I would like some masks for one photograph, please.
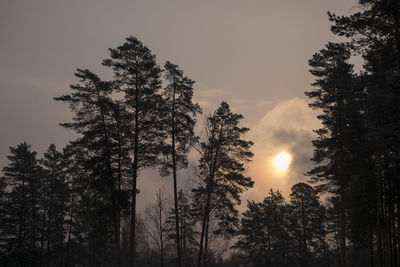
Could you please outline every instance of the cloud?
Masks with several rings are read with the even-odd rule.
[[[254,199],[256,202],[262,200],[270,188],[278,189],[285,195],[289,195],[291,186],[300,181],[306,181],[307,179],[304,175],[312,166],[311,158],[313,154],[313,148],[311,142],[315,137],[315,133],[311,130],[320,128],[320,124],[316,116],[316,112],[310,109],[306,101],[300,98],[293,98],[279,103],[269,111],[257,122],[250,126],[249,139],[255,142],[253,149],[255,155],[253,160],[248,167],[248,174],[252,177],[255,182],[254,188],[248,191],[243,195],[244,199]],[[292,162],[288,170],[283,173],[279,173],[273,165],[273,158],[282,151],[287,151],[292,157]]]
[[[196,91],[196,94],[201,97],[211,97],[220,96],[224,95],[224,90],[221,88],[216,88],[212,89],[204,89]]]

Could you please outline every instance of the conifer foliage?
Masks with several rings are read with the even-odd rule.
[[[217,232],[228,237],[234,234],[236,224],[238,223],[238,213],[236,206],[240,204],[240,195],[245,190],[253,186],[253,182],[250,177],[245,176],[245,164],[250,161],[253,155],[250,149],[253,143],[243,139],[243,136],[249,129],[245,127],[240,127],[239,123],[243,116],[239,114],[232,113],[229,106],[226,102],[222,102],[219,108],[212,114],[208,116],[205,128],[205,138],[200,144],[199,151],[201,155],[199,162],[200,175],[202,182],[199,187],[193,189],[196,207],[198,207],[201,220],[201,229],[198,260],[197,265],[199,267],[205,265],[207,261],[208,245],[208,237],[210,226],[210,221],[213,216],[218,222],[218,227]]]
[[[1,218],[1,245],[4,249],[3,251],[11,256],[2,264],[22,264],[27,264],[31,263],[35,266],[39,266],[42,262],[40,255],[40,243],[43,233],[41,227],[41,206],[42,202],[41,196],[42,170],[36,159],[36,152],[32,151],[30,145],[24,142],[16,147],[10,147],[9,165],[3,168],[4,175],[2,179],[5,184],[1,206],[2,215]]]
[[[178,68],[178,66],[167,61],[164,66],[165,70],[165,78],[168,83],[164,89],[162,94],[166,112],[165,121],[166,134],[170,140],[166,145],[164,151],[167,159],[161,170],[163,175],[168,175],[172,169],[173,180],[174,200],[175,228],[175,234],[177,251],[178,265],[180,267],[182,266],[181,236],[179,229],[179,209],[178,211],[179,202],[177,184],[177,168],[187,168],[187,155],[191,146],[197,141],[194,133],[194,129],[196,122],[195,116],[201,112],[199,105],[192,102],[193,94],[193,81],[183,75],[183,71]]]
[[[129,36],[124,44],[114,49],[110,49],[110,58],[104,60],[103,65],[110,67],[114,72],[115,83],[119,91],[124,92],[124,105],[131,118],[129,133],[129,146],[131,149],[130,154],[133,155],[131,161],[131,187],[130,191],[131,205],[130,209],[131,215],[131,221],[130,254],[131,255],[130,266],[133,267],[135,263],[135,237],[136,207],[137,181],[140,170],[157,164],[164,143],[165,135],[163,128],[161,112],[162,112],[163,102],[161,96],[158,92],[161,87],[161,70],[156,62],[155,57],[147,47],[135,37]]]
[[[333,24],[331,29],[333,33],[347,38],[348,42],[343,44],[330,44],[310,61],[311,71],[316,78],[316,89],[305,94],[316,101],[310,106],[323,111],[319,117],[324,125],[323,129],[317,131],[319,138],[313,142],[315,149],[314,160],[318,165],[309,173],[313,182],[325,181],[326,188],[334,189],[332,198],[333,212],[339,212],[339,224],[341,259],[341,266],[395,266],[399,265],[400,245],[398,232],[399,218],[398,161],[399,122],[400,54],[400,12],[399,1],[385,0],[381,1],[371,0],[360,0],[360,9],[348,16],[339,16],[329,13],[329,17]],[[351,54],[361,57],[364,61],[363,69],[359,75],[353,74],[349,61]]]

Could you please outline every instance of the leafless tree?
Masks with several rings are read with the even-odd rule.
[[[168,231],[171,227],[169,220],[168,221],[169,212],[171,208],[171,200],[165,196],[165,194],[161,188],[156,192],[156,196],[154,202],[148,205],[145,210],[146,230],[147,235],[150,243],[154,250],[159,254],[160,260],[160,266],[164,267],[165,261],[166,251],[167,245]]]

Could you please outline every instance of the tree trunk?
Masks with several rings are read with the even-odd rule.
[[[206,267],[207,265],[208,258],[209,246],[210,241],[209,236],[209,227],[210,219],[208,215],[208,217],[206,226],[205,237],[205,241],[204,252],[203,267]]]
[[[377,183],[377,208],[376,206],[377,213],[376,218],[376,222],[377,234],[376,232],[377,238],[377,267],[382,267],[382,241],[381,222],[381,178],[382,177],[378,176]]]
[[[270,232],[268,228],[267,230],[267,236],[268,252],[268,258],[267,263],[266,263],[268,267],[272,266],[271,265],[271,247]]]
[[[177,185],[177,171],[176,160],[175,139],[175,131],[176,133],[175,124],[175,85],[174,88],[173,96],[172,115],[172,151],[173,171],[173,175],[174,197],[174,205],[176,236],[177,258],[178,263],[178,267],[182,267],[181,245],[180,244],[179,222],[178,206]]]
[[[199,253],[197,267],[201,267],[202,262],[203,258],[203,249],[204,237],[206,229],[206,224],[209,221],[211,196],[213,190],[214,176],[216,172],[217,168],[217,162],[220,148],[218,144],[213,144],[216,146],[215,149],[215,154],[212,162],[209,166],[209,177],[206,188],[207,194],[206,204],[204,212],[203,220],[202,225],[202,229],[199,247]],[[222,130],[223,126],[221,126],[220,135],[221,135]]]
[[[41,249],[41,253],[43,253],[44,243],[45,230],[46,214],[47,207],[46,200],[46,194],[44,191],[43,202],[43,214],[42,221],[41,238],[41,246],[40,244]]]
[[[116,200],[115,223],[115,257],[116,267],[120,267],[121,263],[120,239],[120,235],[121,215],[121,195],[120,197],[121,191],[121,183],[122,175],[121,156],[122,158],[121,149],[121,140],[120,131],[119,116],[115,119],[117,120],[118,142],[118,173],[117,190],[116,195],[117,193]],[[119,114],[119,109],[118,111],[118,116]]]
[[[20,206],[20,211],[18,231],[18,248],[22,248],[23,244],[24,233],[25,227],[24,229],[25,221],[25,210],[26,206],[25,181],[25,176],[26,175],[22,174],[22,195],[23,203],[21,207]]]
[[[159,219],[160,235],[160,247],[161,251],[160,251],[161,256],[160,261],[161,259],[161,267],[164,267],[164,244],[163,233],[164,235],[163,228],[162,217],[163,205],[161,191],[160,192],[160,203],[158,203],[159,205]]]
[[[374,250],[373,239],[372,226],[370,222],[369,222],[368,226],[369,240],[369,254],[370,267],[374,267]]]
[[[69,259],[70,248],[72,229],[73,211],[73,206],[74,204],[73,200],[74,184],[72,180],[71,190],[70,203],[70,217],[68,233],[67,244],[67,249],[66,253],[65,266],[70,266]]]
[[[396,51],[397,64],[397,68],[399,79],[400,77],[400,14],[399,9],[400,7],[398,1],[395,3],[395,7],[393,8],[393,12],[395,31],[395,35]]]
[[[304,204],[303,197],[301,200],[301,212],[302,230],[302,260],[301,265],[302,267],[306,267],[307,253],[307,248],[306,235],[305,231],[306,233],[305,217]]]
[[[50,183],[50,194],[49,201],[48,214],[47,233],[47,241],[46,258],[47,256],[46,266],[49,267],[50,265],[50,253],[51,235],[51,217],[53,216],[52,211],[51,205],[53,205],[53,197],[54,191],[53,180],[55,177],[55,171],[53,168],[53,172],[51,176],[52,177]]]
[[[120,225],[119,213],[119,204],[117,200],[118,196],[115,189],[115,185],[114,180],[111,159],[111,150],[108,133],[107,132],[107,126],[105,116],[105,109],[103,101],[100,94],[100,90],[96,82],[95,86],[96,88],[97,98],[98,104],[100,108],[100,113],[101,115],[103,132],[105,144],[105,155],[107,162],[109,174],[109,179],[108,183],[112,192],[112,207],[113,211],[112,211],[114,218],[114,244],[115,266],[120,267],[120,242],[119,237]]]
[[[397,202],[397,234],[398,232],[396,240],[397,246],[395,247],[396,251],[396,259],[395,266],[398,266],[400,263],[400,198],[398,195],[397,199],[396,204]]]
[[[138,147],[139,141],[138,136],[139,132],[139,128],[138,124],[139,120],[139,113],[138,115],[139,109],[138,105],[139,103],[139,97],[138,86],[136,86],[135,95],[135,115],[134,122],[135,120],[134,135],[134,148],[133,171],[133,179],[132,190],[131,195],[132,193],[131,210],[131,220],[130,251],[130,267],[135,267],[136,239],[136,200],[137,188],[138,166]]]
[[[114,240],[115,238],[114,245],[115,261],[115,265],[116,267],[120,267],[120,209],[119,211],[118,206],[117,204],[117,209],[115,210],[114,217],[114,223],[115,227],[114,232]]]
[[[211,198],[211,194],[210,190],[208,190],[206,204],[204,210],[204,212],[202,224],[202,229],[200,238],[199,251],[197,266],[197,267],[201,267],[202,266],[203,256],[203,246],[206,228],[206,227],[209,211],[210,202]],[[209,186],[206,187],[209,188]]]
[[[183,209],[185,208],[182,208],[181,211],[181,238],[182,256],[182,266],[185,266],[186,255],[187,247],[186,241],[187,237],[186,230],[186,226],[183,217],[184,216],[186,216],[186,212],[185,211],[185,215],[183,215]]]
[[[48,217],[47,234],[47,240],[46,257],[46,266],[49,267],[50,265],[50,248],[51,240],[50,236],[51,230],[51,211],[49,207],[49,214],[48,212],[49,219]]]
[[[131,197],[132,197],[131,206],[131,225],[130,229],[131,233],[130,238],[130,267],[134,267],[136,244],[136,228],[135,230],[136,222],[136,203],[137,183],[137,165],[136,158],[134,159],[133,174],[133,183]],[[137,154],[137,152],[134,153]]]
[[[341,267],[345,267],[347,266],[346,251],[346,223],[345,204],[345,200],[344,185],[341,185],[340,192],[340,239],[341,259]]]

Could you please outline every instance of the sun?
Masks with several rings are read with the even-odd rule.
[[[276,156],[274,160],[275,167],[280,171],[285,171],[289,166],[291,162],[292,158],[287,152],[282,152]]]

